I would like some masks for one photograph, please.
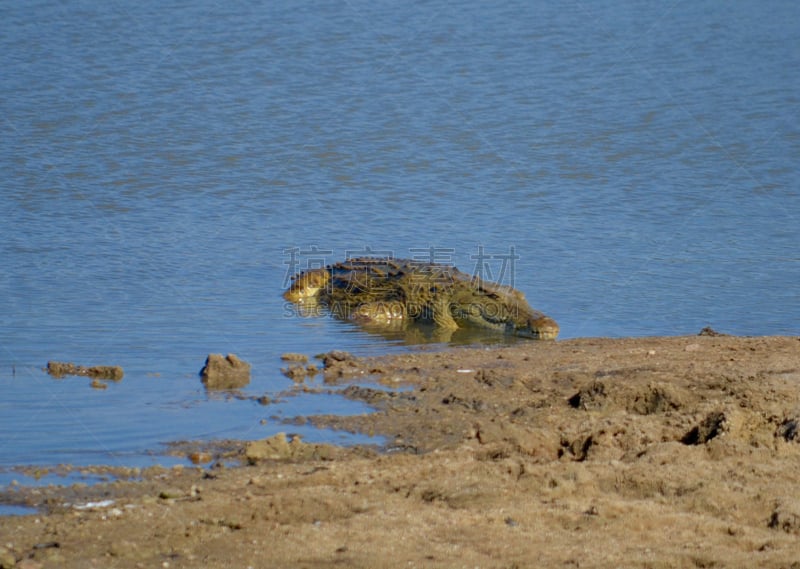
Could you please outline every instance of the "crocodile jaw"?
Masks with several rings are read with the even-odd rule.
[[[476,302],[470,305],[451,305],[451,309],[459,325],[470,325],[486,329],[490,329],[516,336],[542,340],[555,340],[559,333],[559,326],[553,319],[535,310],[515,304],[499,307],[495,304],[492,310],[482,311],[480,302]]]

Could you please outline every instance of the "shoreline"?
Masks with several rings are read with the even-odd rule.
[[[217,467],[150,468],[140,479],[64,487],[18,488],[3,495],[43,509],[34,515],[0,517],[0,567],[77,567],[109,565],[117,567],[325,567],[335,564],[351,567],[523,567],[527,566],[636,567],[744,566],[791,567],[800,545],[800,383],[800,337],[744,337],[703,335],[612,339],[586,338],[487,348],[455,348],[364,358],[343,355],[325,360],[324,382],[377,409],[374,413],[349,417],[327,415],[297,418],[296,422],[385,437],[385,448],[308,444],[290,436],[231,443],[213,452]],[[240,468],[223,466],[230,460],[241,460]]]

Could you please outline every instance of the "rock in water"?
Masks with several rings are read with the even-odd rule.
[[[310,459],[319,460],[330,460],[339,452],[333,445],[306,443],[302,442],[298,435],[291,435],[289,439],[284,432],[280,432],[275,435],[266,439],[248,442],[245,447],[244,454],[249,464],[255,464],[260,461],[271,460],[281,461]]]
[[[200,373],[203,382],[207,389],[234,389],[243,387],[249,384],[251,367],[250,364],[241,360],[234,354],[229,354],[225,357],[220,354],[209,354],[206,361],[205,365]]]
[[[49,361],[46,370],[51,376],[58,378],[62,378],[67,375],[85,376],[95,379],[103,379],[117,381],[121,380],[124,375],[122,367],[118,366],[94,366],[88,367],[76,365],[70,362],[69,363],[53,361]]]

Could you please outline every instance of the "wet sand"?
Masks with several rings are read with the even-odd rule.
[[[241,460],[242,467],[148,469],[137,479],[86,486],[10,489],[3,498],[43,508],[38,515],[0,518],[0,567],[309,567],[747,567],[800,568],[800,337],[691,336],[635,339],[588,339],[526,343],[504,348],[472,348],[363,359],[340,355],[325,362],[325,383],[376,407],[376,413],[353,417],[315,416],[296,420],[386,437],[384,448],[349,448],[306,444],[290,436],[191,451]]]

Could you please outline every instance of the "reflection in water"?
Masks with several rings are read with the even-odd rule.
[[[349,329],[357,333],[362,331],[376,338],[388,341],[392,344],[410,346],[428,344],[444,344],[454,346],[458,346],[478,344],[493,345],[513,345],[519,341],[528,342],[532,340],[477,327],[465,327],[454,330],[443,329],[431,323],[419,322],[410,324],[401,321],[397,321],[389,325],[383,324],[373,324],[337,319],[324,305],[316,304],[307,313],[299,305],[297,315],[306,318],[327,318],[335,321],[334,325]]]

